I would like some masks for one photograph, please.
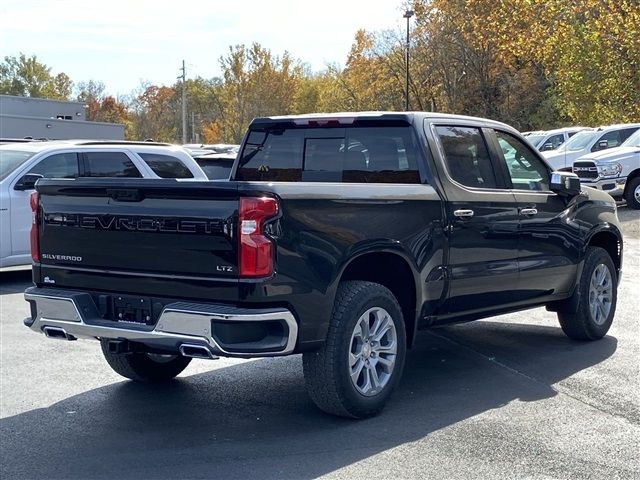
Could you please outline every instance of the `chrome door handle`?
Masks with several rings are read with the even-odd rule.
[[[537,214],[538,212],[536,208],[524,208],[520,210],[520,214],[526,216],[532,216]]]
[[[461,210],[456,210],[453,212],[454,216],[461,218],[469,218],[473,217],[474,213],[474,211],[469,209],[459,209]]]

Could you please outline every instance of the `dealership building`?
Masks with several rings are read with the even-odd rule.
[[[0,138],[23,138],[27,137],[53,139],[99,139],[124,140],[124,125],[120,124],[86,121],[85,104],[81,102],[75,102],[16,96],[0,95]]]

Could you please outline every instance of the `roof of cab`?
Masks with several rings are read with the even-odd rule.
[[[307,114],[264,117],[258,117],[253,119],[250,125],[263,124],[283,123],[287,122],[296,123],[307,120],[330,120],[334,119],[341,123],[349,123],[339,121],[344,119],[365,120],[381,119],[394,120],[404,120],[408,122],[417,119],[426,119],[438,121],[465,121],[503,127],[514,130],[512,126],[497,121],[485,118],[435,112],[421,112],[416,111],[406,112],[384,111],[361,111],[359,112],[311,113]]]

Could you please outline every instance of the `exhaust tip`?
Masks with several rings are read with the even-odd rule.
[[[59,327],[45,326],[42,330],[46,337],[50,338],[70,341],[76,338],[68,334],[64,329]]]
[[[217,359],[218,357],[214,355],[207,347],[201,345],[189,344],[181,344],[179,348],[180,354],[185,357],[205,359]]]

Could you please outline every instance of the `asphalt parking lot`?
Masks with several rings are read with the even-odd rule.
[[[616,317],[608,336],[598,342],[582,343],[568,340],[559,329],[555,315],[539,309],[421,333],[414,349],[410,351],[401,386],[383,413],[372,420],[352,421],[330,417],[319,412],[305,395],[300,356],[279,359],[195,361],[176,380],[165,386],[140,385],[122,379],[107,366],[95,341],[59,342],[29,331],[21,324],[28,311],[21,292],[30,284],[29,272],[0,273],[0,420],[1,478],[137,478],[209,478],[232,479],[261,478],[435,478],[460,479],[560,478],[599,479],[640,478],[640,212],[621,208],[619,213],[625,229],[624,267]]]

